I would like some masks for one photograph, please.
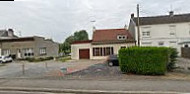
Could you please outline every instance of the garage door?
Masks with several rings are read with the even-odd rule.
[[[79,59],[90,59],[89,49],[80,49],[79,52]]]

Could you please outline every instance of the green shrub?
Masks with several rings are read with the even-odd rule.
[[[169,48],[163,47],[130,47],[132,48],[121,49],[119,52],[119,63],[121,71],[125,73],[130,73],[146,75],[163,75],[165,74],[167,69],[166,65],[169,60]]]
[[[175,69],[175,65],[177,60],[178,54],[177,49],[173,48],[170,48],[170,60],[167,64],[167,70],[169,71],[173,71],[171,70]]]
[[[45,58],[39,57],[41,58],[26,58],[27,61],[32,62],[40,62],[49,60],[53,60],[53,57],[43,57]]]

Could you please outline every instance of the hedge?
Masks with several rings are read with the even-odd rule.
[[[125,73],[131,73],[145,75],[164,75],[166,73],[167,69],[167,62],[169,62],[169,58],[170,52],[169,48],[163,47],[130,47],[132,48],[121,49],[119,52],[119,63],[121,71]]]
[[[177,60],[178,54],[177,49],[173,48],[169,48],[170,54],[170,59],[168,63],[167,64],[167,70],[170,71],[174,71],[172,70],[176,68],[175,64]]]
[[[27,61],[32,62],[40,62],[49,60],[53,60],[55,58],[53,57],[45,57],[43,58],[26,58]]]

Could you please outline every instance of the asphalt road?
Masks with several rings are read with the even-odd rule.
[[[59,93],[55,93],[41,92],[32,92],[18,91],[0,91],[0,94],[61,94]],[[63,94],[75,94],[73,93],[60,93]]]
[[[11,87],[30,88],[46,88],[65,89],[84,90],[92,90],[119,91],[158,91],[171,92],[190,93],[190,81],[172,80],[147,80],[145,79],[141,80],[137,80],[133,79],[124,81],[117,81],[91,80],[42,80],[38,79],[32,80],[28,79],[19,79],[21,80],[15,79],[8,79],[10,80],[5,79],[1,79],[0,82],[0,87]]]

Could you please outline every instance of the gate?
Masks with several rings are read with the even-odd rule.
[[[189,58],[190,60],[190,47],[182,47],[181,50],[181,56],[185,58]]]

